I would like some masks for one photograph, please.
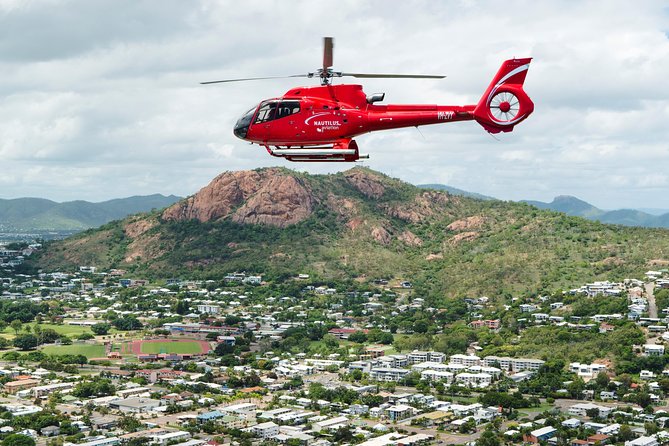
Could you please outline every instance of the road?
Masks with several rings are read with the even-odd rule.
[[[658,313],[656,301],[654,295],[654,290],[655,282],[647,282],[645,286],[646,297],[648,301],[649,311],[649,318],[658,318]]]

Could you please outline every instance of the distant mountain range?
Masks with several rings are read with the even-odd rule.
[[[114,220],[122,219],[129,215],[168,207],[182,198],[173,195],[167,196],[159,194],[144,196],[135,196],[96,203],[80,200],[60,203],[45,199],[35,198],[0,199],[0,229],[7,231],[74,231],[97,227]]]
[[[567,215],[581,217],[606,223],[630,226],[650,227],[669,228],[669,210],[654,208],[608,210],[602,210],[584,201],[572,196],[563,195],[555,197],[553,201],[549,203],[539,201],[527,200],[520,201],[542,209],[546,209],[566,213]],[[484,200],[496,200],[496,198],[472,192],[465,191],[451,186],[439,184],[422,184],[417,187],[446,191],[453,195],[455,195]]]
[[[661,215],[654,215],[640,210],[630,209],[623,209],[608,211],[602,210],[584,201],[572,196],[556,196],[552,202],[548,203],[538,201],[524,200],[525,203],[532,205],[541,209],[549,209],[565,213],[572,216],[577,216],[599,221],[603,223],[619,224],[629,226],[656,227],[669,228],[669,213],[665,213]]]

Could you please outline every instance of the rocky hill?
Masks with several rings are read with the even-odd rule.
[[[355,168],[342,173],[327,175],[309,175],[278,168],[223,173],[194,195],[158,212],[130,217],[49,245],[36,265],[50,270],[89,265],[124,268],[134,276],[215,278],[226,272],[244,270],[279,279],[306,273],[324,280],[391,278],[411,280],[422,293],[438,295],[454,295],[526,291],[538,292],[577,285],[593,279],[614,279],[641,274],[649,268],[669,264],[669,230],[611,226],[517,203],[478,200],[437,191],[422,189],[364,168]]]

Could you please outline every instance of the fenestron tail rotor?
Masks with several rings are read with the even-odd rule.
[[[447,77],[443,75],[407,74],[367,73],[357,73],[337,72],[332,70],[333,62],[333,57],[334,41],[333,37],[324,37],[323,42],[323,66],[316,71],[301,75],[277,76],[261,77],[241,78],[202,82],[200,84],[228,83],[233,82],[263,80],[272,79],[295,78],[307,77],[308,78],[318,77],[322,85],[329,85],[334,77],[374,78],[415,79],[441,79]]]
[[[501,122],[509,122],[516,118],[520,109],[520,101],[512,92],[499,92],[490,101],[490,105],[489,105],[492,116],[497,120]]]

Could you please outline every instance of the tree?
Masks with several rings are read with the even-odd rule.
[[[586,414],[589,418],[594,419],[599,417],[600,413],[598,408],[592,408],[586,410]]]
[[[108,379],[97,378],[89,381],[83,381],[77,384],[72,391],[72,395],[79,397],[96,397],[112,395],[116,392],[116,388],[111,383]]]
[[[608,384],[609,384],[610,380],[608,376],[605,372],[601,371],[597,376],[595,381],[598,387],[603,388],[607,388]]]
[[[22,350],[30,350],[36,348],[38,345],[38,339],[35,335],[29,334],[24,334],[22,335],[18,335],[13,341],[14,346]]]
[[[119,330],[127,331],[132,330],[137,330],[142,328],[142,323],[136,318],[132,316],[126,316],[128,317],[119,318],[113,321],[113,325]]]
[[[356,331],[356,332],[350,334],[348,338],[349,341],[359,343],[363,343],[367,341],[367,336],[364,332],[360,331]]]
[[[633,439],[635,436],[630,426],[626,424],[625,424],[620,427],[618,435],[618,440],[622,442],[625,442]]]
[[[23,324],[21,320],[17,319],[15,319],[10,323],[10,327],[14,330],[16,335],[18,335],[21,329]]]
[[[489,428],[484,431],[476,442],[476,446],[500,446],[501,443],[497,434],[495,431]]]
[[[184,315],[188,313],[189,311],[189,303],[183,300],[178,300],[175,305],[174,310],[177,314]]]
[[[142,427],[142,422],[137,419],[137,418],[133,416],[126,415],[121,417],[118,422],[118,426],[122,429],[127,432],[134,432]]]
[[[11,434],[4,438],[2,445],[4,446],[35,446],[35,440],[27,435],[19,434]]]
[[[111,325],[107,323],[98,323],[91,326],[91,328],[92,332],[97,335],[107,335],[109,330],[111,329]]]

